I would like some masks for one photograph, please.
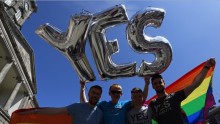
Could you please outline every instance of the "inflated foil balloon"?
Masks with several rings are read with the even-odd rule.
[[[81,81],[87,82],[95,80],[95,77],[90,65],[85,54],[85,47],[87,35],[89,32],[89,39],[90,45],[97,69],[101,78],[105,80],[118,78],[121,77],[129,77],[137,75],[142,76],[148,75],[152,75],[158,73],[162,73],[169,65],[171,61],[172,57],[172,50],[171,46],[169,42],[166,38],[160,36],[152,37],[145,35],[144,28],[150,26],[158,28],[162,23],[164,17],[165,11],[162,9],[154,8],[150,8],[146,10],[137,12],[129,22],[124,5],[117,5],[99,13],[93,14],[86,13],[82,13],[78,15],[72,16],[69,25],[67,32],[62,32],[58,29],[48,24],[43,25],[39,27],[36,31],[36,33],[68,58],[79,76]],[[106,30],[107,29],[123,23],[129,23],[126,30],[128,42],[132,49],[137,52],[142,53],[150,53],[155,55],[155,59],[152,63],[143,61],[137,73],[136,70],[136,62],[131,63],[118,65],[112,61],[111,56],[119,51],[118,42],[117,40],[112,41],[108,41],[105,34]]]
[[[129,43],[129,44],[133,49],[134,51],[142,53],[150,53],[155,55],[155,59],[152,63],[144,61],[144,59],[139,69],[138,74],[140,76],[148,75],[152,75],[157,73],[161,73],[166,70],[170,63],[172,58],[172,50],[171,46],[169,42],[166,38],[159,36],[153,37],[147,36],[144,32],[144,28],[147,27],[159,27],[162,23],[165,13],[166,12],[162,9],[156,8],[148,8],[148,9],[141,11],[137,12],[131,19],[131,20],[128,25],[126,30],[127,32],[127,39]]]
[[[89,64],[85,54],[85,47],[87,35],[91,22],[92,18],[92,14],[86,13],[82,13],[79,15],[75,15],[71,17],[69,25],[68,30],[67,32],[62,32],[58,29],[48,24],[43,25],[39,27],[36,31],[36,33],[51,45],[66,56],[70,61],[77,73],[80,78],[81,81],[87,82],[95,80],[95,77],[93,72]]]
[[[107,28],[112,27],[118,24],[122,24],[123,23],[128,22],[128,19],[125,8],[123,5],[116,5],[116,6],[96,14],[94,14],[94,16],[92,24],[90,31],[90,37],[89,35],[91,49],[93,54],[98,71],[102,79],[112,79],[120,77],[129,77],[135,75],[136,71],[136,63],[123,64],[119,65],[115,64],[111,59],[111,55],[117,53],[119,50],[117,40],[109,42],[106,37],[105,32]]]

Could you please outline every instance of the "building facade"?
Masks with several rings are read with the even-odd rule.
[[[0,124],[8,124],[10,120],[10,117],[13,111],[23,108],[27,108],[38,107],[38,103],[35,96],[37,92],[36,83],[34,59],[34,54],[32,49],[27,42],[21,32],[20,29],[27,18],[28,19],[33,12],[36,12],[37,8],[35,1],[31,0],[1,0],[0,3]]]

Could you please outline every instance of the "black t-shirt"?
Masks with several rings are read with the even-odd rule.
[[[164,97],[159,99],[155,99],[150,102],[150,106],[152,110],[153,114],[153,118],[155,118],[159,124],[184,124],[184,118],[181,109],[181,102],[186,98],[184,90],[182,90],[177,92],[164,96],[166,97]]]

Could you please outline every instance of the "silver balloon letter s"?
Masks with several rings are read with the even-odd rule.
[[[132,18],[128,26],[127,27],[127,38],[130,45],[134,50],[134,51],[142,53],[151,53],[155,55],[155,59],[154,62],[150,63],[143,60],[138,73],[139,76],[150,75],[152,75],[158,73],[162,73],[169,65],[171,61],[172,57],[172,51],[171,46],[169,42],[166,38],[160,36],[152,37],[148,36],[144,34],[144,30],[145,26],[147,27],[151,26],[155,27],[159,27],[162,23],[164,16],[165,12],[163,9],[155,8],[150,8],[143,11],[140,11],[135,14]]]
[[[56,49],[62,53],[69,59],[80,78],[80,80],[87,82],[95,80],[95,77],[93,72],[89,64],[85,54],[85,45],[88,31],[91,23],[92,17],[92,15],[88,13],[81,13],[83,14],[73,16],[71,17],[69,25],[68,32],[62,32],[56,28],[48,24],[43,25],[39,27],[36,31],[36,33],[51,45],[55,47]]]
[[[133,63],[125,65],[117,65],[112,61],[111,56],[113,54],[117,52],[118,52],[118,45],[117,41],[109,42],[107,40],[105,35],[105,31],[107,28],[115,26],[117,24],[128,22],[128,20],[125,8],[123,5],[118,5],[114,7],[106,10],[102,12],[95,14],[94,13],[94,17],[92,25],[90,31],[90,44],[98,71],[102,79],[106,79],[110,78],[111,79],[119,77],[127,77],[135,75],[136,69],[136,63]]]

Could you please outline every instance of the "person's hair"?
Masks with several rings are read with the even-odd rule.
[[[109,87],[109,91],[111,91],[112,87],[120,87],[122,90],[122,86],[118,84],[113,84]]]
[[[151,82],[154,82],[152,81],[158,78],[159,78],[163,79],[162,75],[158,74],[156,74],[151,77]]]
[[[102,94],[102,87],[98,85],[93,85],[95,86],[90,87],[89,93],[91,90],[91,89],[95,88],[101,91]]]
[[[131,94],[136,93],[143,93],[142,89],[136,87],[131,90]]]

